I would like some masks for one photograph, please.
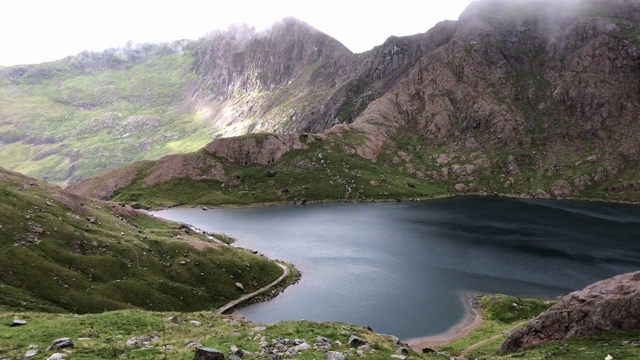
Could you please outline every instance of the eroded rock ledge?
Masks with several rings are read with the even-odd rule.
[[[629,330],[640,329],[640,271],[624,274],[597,282],[581,290],[573,292],[562,298],[559,302],[537,317],[523,329],[511,334],[502,345],[501,350],[517,351],[553,341],[582,336],[593,336],[609,330]]]

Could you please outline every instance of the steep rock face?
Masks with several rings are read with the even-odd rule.
[[[612,278],[597,282],[579,291],[574,292],[562,298],[559,302],[537,317],[523,329],[517,331],[509,336],[502,345],[502,350],[516,351],[557,340],[580,336],[593,336],[609,330],[631,330],[640,329],[640,271],[616,276]]]
[[[282,135],[274,135],[270,134],[260,138],[255,136],[248,137],[230,138],[220,139],[211,143],[203,148],[210,153],[233,163],[237,163],[246,165],[251,164],[259,164],[264,165],[271,164],[278,160],[282,155],[290,150],[306,148],[308,146],[302,142],[299,135],[286,134]]]
[[[528,152],[527,161],[533,169],[576,160],[566,160],[600,154],[599,161],[623,166],[635,166],[640,158],[640,123],[637,115],[640,108],[640,65],[637,18],[640,11],[640,3],[620,0],[612,2],[598,1],[577,2],[561,6],[546,0],[511,1],[476,1],[459,17],[454,34],[448,42],[423,56],[394,87],[367,107],[355,122],[386,126],[395,139],[409,138],[418,143],[442,146],[453,151]],[[569,196],[573,190],[568,186],[561,196]],[[567,177],[560,181],[574,183],[574,178]],[[543,191],[551,191],[550,184]]]
[[[426,33],[405,37],[391,37],[383,44],[361,54],[353,54],[339,42],[323,33],[295,19],[286,19],[263,33],[256,33],[250,28],[242,27],[214,34],[194,46],[194,71],[201,80],[200,85],[189,98],[195,99],[196,106],[203,107],[220,100],[226,101],[224,107],[216,106],[210,118],[214,118],[221,112],[233,113],[232,119],[227,125],[240,122],[244,124],[222,134],[227,135],[241,135],[247,132],[321,132],[336,124],[352,122],[365,109],[367,105],[393,87],[402,76],[421,56],[448,41],[455,30],[454,22],[442,22]]]

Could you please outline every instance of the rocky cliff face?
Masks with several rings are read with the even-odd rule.
[[[620,275],[594,283],[582,290],[574,292],[562,298],[559,302],[537,317],[523,329],[516,332],[509,336],[502,345],[502,350],[516,351],[554,341],[580,336],[593,336],[609,330],[633,330],[640,329],[640,272],[634,272]]]

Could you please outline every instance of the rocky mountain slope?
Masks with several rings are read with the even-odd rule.
[[[314,108],[300,98],[294,104],[313,111],[289,113],[290,125],[278,130],[315,131],[334,125],[317,135],[258,135],[214,141],[197,152],[184,156],[171,156],[152,163],[140,163],[72,185],[71,189],[88,195],[134,201],[141,199],[165,205],[174,201],[161,192],[162,186],[214,190],[218,196],[200,196],[199,201],[214,203],[297,200],[410,198],[459,193],[501,194],[549,198],[592,198],[629,201],[638,201],[637,173],[640,156],[639,89],[640,40],[640,3],[623,0],[588,0],[562,3],[543,0],[482,0],[471,4],[456,22],[443,22],[424,34],[403,38],[391,38],[383,45],[364,54],[350,55],[333,42],[334,52],[294,52],[304,64],[318,59],[306,80],[320,90],[325,82],[337,84],[329,102]],[[206,74],[224,74],[236,88],[248,93],[271,86],[270,99],[288,87],[279,76],[260,73],[247,79],[230,70],[209,65]],[[250,51],[238,52],[241,65],[256,58]],[[268,74],[295,74],[295,68],[276,69]],[[351,115],[333,120],[343,110]],[[182,201],[196,201],[194,195]],[[297,91],[303,97],[311,92]]]
[[[564,297],[552,307],[538,316],[523,329],[516,332],[509,336],[502,345],[502,350],[517,351],[554,341],[562,340],[575,337],[600,335],[604,331],[621,330],[640,330],[640,272],[634,272],[620,275],[594,283],[582,290],[574,292]]]
[[[56,186],[0,168],[0,309],[4,311],[30,311],[86,313],[122,309],[141,309],[165,311],[184,311],[209,310],[224,304],[244,294],[235,284],[240,282],[248,293],[268,284],[282,274],[282,269],[268,259],[225,244],[226,238],[200,234],[180,224],[157,220],[128,206],[88,199],[65,191]]]
[[[362,54],[353,54],[336,40],[295,19],[285,19],[267,31],[259,33],[248,27],[233,27],[226,31],[209,34],[198,41],[113,49],[100,53],[85,52],[51,63],[0,68],[0,166],[61,184],[73,182],[98,172],[124,165],[135,160],[156,159],[163,155],[194,151],[216,138],[260,132],[320,132],[338,123],[350,123],[374,99],[385,93],[419,57],[445,41],[453,29],[452,24],[440,24],[437,31],[405,38],[391,38],[382,45]]]

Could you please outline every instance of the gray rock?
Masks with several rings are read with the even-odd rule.
[[[390,355],[392,356],[390,357],[395,358],[403,360],[406,359],[406,356],[397,354]]]
[[[318,336],[315,341],[316,344],[330,344],[330,340],[322,336]]]
[[[541,189],[539,189],[534,193],[534,197],[540,199],[549,199],[552,197],[547,192]]]
[[[15,319],[11,322],[10,326],[13,327],[18,326],[22,326],[27,324],[27,321],[25,320]]]
[[[400,340],[397,336],[391,335],[383,335],[385,336],[395,344],[400,344]]]
[[[60,339],[53,340],[50,345],[47,349],[48,351],[53,350],[58,350],[64,348],[70,347],[74,347],[74,344],[71,338],[58,338]]]
[[[127,340],[126,344],[129,346],[134,346],[142,344],[147,344],[158,339],[158,338],[159,337],[151,335],[153,336],[148,336],[134,337]]]
[[[560,198],[566,198],[572,195],[572,190],[568,182],[564,180],[559,180],[561,181],[557,181],[552,184],[551,191],[555,197]]]
[[[349,347],[358,348],[362,347],[360,346],[368,345],[368,342],[365,340],[357,336],[353,335],[351,335],[347,343]]]
[[[65,358],[66,356],[66,354],[60,353],[55,353],[53,354],[46,359],[49,360],[60,360]]]
[[[461,192],[465,192],[469,189],[468,188],[465,184],[462,183],[459,183],[454,186],[454,187],[456,191]]]
[[[245,289],[242,283],[238,282],[235,283],[236,288],[244,292],[245,290]]]
[[[200,326],[201,324],[201,322],[196,320],[190,320],[189,323],[195,326]]]
[[[224,354],[220,351],[214,348],[196,348],[194,356],[194,360],[225,360],[225,358]]]
[[[30,358],[35,356],[39,354],[40,354],[40,350],[29,350],[25,353],[24,358],[27,359],[25,358]]]
[[[310,349],[311,347],[312,346],[305,342],[304,342],[300,344],[295,346],[294,349],[298,351],[302,351]]]
[[[325,355],[325,359],[330,360],[344,360],[345,358],[344,354],[340,352],[332,351],[328,351]]]
[[[241,357],[244,355],[244,351],[236,346],[234,345],[233,344],[230,348],[229,356],[237,356]]]
[[[200,347],[202,346],[200,341],[198,340],[191,340],[184,345],[187,347]]]

